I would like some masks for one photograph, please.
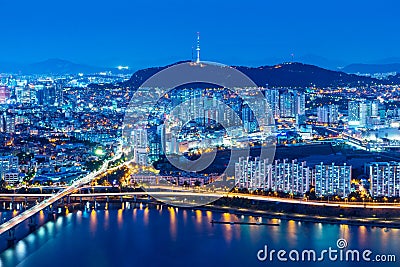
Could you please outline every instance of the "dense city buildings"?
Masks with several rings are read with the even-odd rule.
[[[269,164],[267,159],[260,160],[260,158],[251,159],[250,157],[244,158],[239,158],[239,162],[235,164],[235,179],[236,183],[239,188],[244,188],[252,190],[261,189],[265,189],[272,188],[272,164]]]
[[[318,196],[331,195],[346,197],[362,183],[371,196],[396,196],[397,185],[396,178],[389,178],[391,171],[373,175],[369,168],[363,166],[375,160],[379,166],[394,165],[390,161],[398,162],[396,149],[400,148],[400,120],[399,87],[395,85],[370,85],[318,88],[311,85],[307,87],[259,87],[266,99],[255,106],[250,106],[234,93],[226,88],[212,88],[182,87],[161,98],[156,106],[142,107],[157,110],[149,118],[148,122],[135,128],[129,138],[132,142],[133,160],[136,164],[149,167],[158,165],[163,175],[198,177],[189,173],[182,173],[165,164],[165,156],[184,154],[188,159],[215,149],[221,151],[248,146],[257,147],[267,140],[259,132],[260,128],[270,127],[278,147],[284,147],[290,150],[298,148],[305,151],[314,144],[330,144],[335,152],[318,160],[307,158],[306,153],[292,157],[284,156],[275,158],[270,162],[254,159],[240,159],[236,164],[235,174],[239,187],[286,192],[301,195],[313,189]],[[2,171],[2,177],[7,187],[23,183],[29,185],[54,183],[67,184],[93,170],[104,156],[114,152],[121,138],[125,112],[132,95],[132,90],[123,84],[131,75],[114,75],[110,73],[100,73],[93,75],[0,75],[0,140],[3,145],[0,155],[16,157],[19,161],[18,166]],[[383,153],[378,157],[355,160],[350,154]],[[266,115],[261,125],[253,110]],[[346,160],[334,161],[342,155],[351,161],[346,165]],[[100,148],[104,151],[104,155],[94,153]],[[384,156],[388,152],[393,153],[391,159]],[[213,174],[218,172],[212,169]]]
[[[331,125],[336,124],[339,122],[339,115],[338,106],[334,104],[330,104],[332,105],[325,105],[317,108],[317,115],[318,119],[317,122],[323,124]]]
[[[315,192],[317,196],[326,196],[333,195],[341,197],[346,197],[350,194],[351,190],[351,172],[352,168],[344,163],[344,165],[340,166],[333,164],[327,165],[321,162],[321,163],[315,166],[314,173],[315,188]]]
[[[9,156],[0,156],[0,171],[1,179],[8,183],[13,184],[19,183],[22,178],[20,175],[18,159],[19,158],[11,155],[7,155]]]
[[[103,157],[113,152],[117,144],[123,119],[123,108],[128,100],[126,90],[120,89],[102,89],[87,87],[90,82],[97,83],[107,81],[114,83],[125,80],[117,75],[113,80],[109,76],[95,75],[91,76],[77,75],[33,75],[29,76],[5,75],[0,75],[0,99],[2,98],[0,106],[1,177],[4,182],[3,186],[12,186],[46,184],[68,184],[96,168]],[[105,151],[103,155],[99,155],[94,152],[100,147]]]
[[[275,160],[274,164],[272,167],[272,174],[270,182],[271,187],[270,187],[273,191],[286,192],[293,194],[302,196],[304,194],[309,191],[311,184],[311,172],[310,168],[306,166],[306,161],[299,162],[295,159],[290,161],[285,159],[283,161]]]
[[[357,128],[358,127],[363,127],[368,128],[373,127],[380,124],[379,109],[379,101],[373,101],[361,99],[357,101],[350,101],[348,105],[348,117],[349,127]]]
[[[366,170],[371,183],[370,188],[371,195],[374,197],[400,197],[400,162],[374,162],[366,164]]]
[[[297,90],[284,90],[286,91],[280,93],[279,98],[279,102],[280,118],[295,118],[297,114],[298,115],[302,115],[305,114],[305,95],[304,93]],[[271,100],[276,101],[276,96]],[[275,108],[275,103],[270,104]]]
[[[271,190],[275,192],[282,192],[302,196],[308,192],[312,186],[315,187],[315,192],[317,196],[332,196],[347,197],[351,191],[351,166],[344,165],[338,166],[334,164],[328,165],[321,163],[316,165],[312,168],[308,167],[306,161],[299,162],[295,159],[290,161],[286,159],[282,160],[275,160],[274,164],[269,164],[267,159],[261,160],[258,158],[240,158],[238,163],[235,166],[235,178],[239,188],[245,188],[251,190],[261,189],[266,191]]]

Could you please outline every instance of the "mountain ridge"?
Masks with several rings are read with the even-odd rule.
[[[341,68],[341,70],[347,73],[361,73],[366,74],[385,73],[395,72],[399,73],[400,71],[400,63],[395,63],[375,64],[356,63],[345,66],[342,70]]]
[[[296,62],[291,62],[269,66],[250,67],[244,66],[231,66],[234,68],[242,72],[255,82],[258,86],[265,87],[269,86],[274,87],[306,87],[315,86],[319,87],[342,86],[350,86],[374,84],[382,83],[382,81],[374,78],[350,74],[340,71],[335,71],[322,68],[312,65]],[[138,70],[123,85],[137,89],[145,81],[153,75],[171,65],[161,67],[155,67]]]
[[[391,76],[383,80],[347,73],[352,71],[351,67],[346,67],[340,70],[334,70],[320,67],[315,65],[296,62],[287,62],[279,64],[254,67],[242,66],[232,66],[247,75],[259,86],[268,86],[277,87],[281,86],[290,87],[306,87],[315,86],[319,87],[340,86],[354,86],[374,84],[400,84],[399,75]],[[14,64],[12,73],[35,74],[79,74],[77,73],[91,74],[108,71],[115,73],[132,73],[130,70],[119,70],[116,68],[106,68],[74,63],[70,61],[53,58],[43,61],[26,65],[22,65]],[[190,61],[180,61],[169,65],[140,69],[133,73],[131,77],[128,81],[123,83],[124,86],[129,86],[137,89],[143,82],[156,73],[172,65]],[[379,67],[383,65],[390,68],[380,72],[388,72],[397,66],[400,73],[400,63],[391,63],[389,64],[354,64],[358,65]],[[0,64],[0,72],[9,72],[10,64]],[[358,73],[367,73],[358,71]],[[8,71],[3,70],[8,68]]]

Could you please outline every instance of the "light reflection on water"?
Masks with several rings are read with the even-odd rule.
[[[123,209],[121,208],[122,209],[118,209],[117,215],[118,227],[120,229],[122,229],[123,223]]]
[[[43,210],[42,209],[39,213],[39,224],[43,224],[45,221],[45,215]]]
[[[187,210],[183,210],[183,222],[185,226],[187,222]]]
[[[143,215],[143,222],[146,227],[149,223],[149,209],[147,206],[144,210]]]
[[[90,232],[94,235],[96,234],[97,226],[97,214],[95,210],[93,209],[90,213]]]
[[[297,231],[298,231],[297,227],[297,223],[293,220],[289,220],[287,223],[287,235],[289,243],[291,246],[295,246],[296,245],[298,240],[297,239]]]
[[[26,240],[21,240],[21,241],[17,243],[15,247],[16,255],[17,255],[19,260],[24,259],[22,258],[26,257],[27,249]]]
[[[175,209],[171,207],[168,208],[168,209],[170,216],[170,235],[173,240],[176,240],[177,234],[177,221],[176,223],[177,216],[175,212]]]
[[[223,230],[223,236],[225,240],[228,245],[231,243],[233,237],[232,228],[236,226],[228,224],[224,224],[220,226]],[[229,213],[226,212],[222,214],[222,221],[226,222],[235,221],[233,220],[232,219],[232,215]],[[214,226],[217,227],[217,225]]]
[[[80,224],[82,221],[83,212],[79,210],[79,211],[76,212],[76,217],[75,215],[76,219],[77,224]]]
[[[102,255],[103,266],[127,266],[125,260],[135,260],[129,266],[142,263],[151,259],[156,261],[155,266],[178,263],[174,260],[188,260],[204,253],[218,262],[220,257],[224,257],[225,262],[230,260],[226,255],[231,255],[242,266],[252,266],[257,263],[255,253],[266,244],[272,248],[294,248],[298,249],[314,247],[324,249],[335,247],[337,238],[345,238],[351,248],[375,249],[379,252],[399,252],[400,244],[400,231],[396,229],[387,230],[379,228],[302,222],[272,219],[200,210],[180,209],[165,206],[151,207],[144,205],[135,208],[131,205],[126,205],[126,209],[116,209],[90,210],[80,211],[59,217],[54,221],[49,222],[19,242],[14,248],[6,250],[0,255],[0,266],[16,266],[19,262],[23,266],[51,266],[46,264],[48,256],[54,261],[65,255],[76,253],[81,257],[90,257],[84,253],[89,247]],[[230,222],[234,221],[276,223],[280,223],[280,226],[237,225],[227,224],[211,224],[211,220]],[[59,266],[68,266],[73,265],[73,257],[69,257],[64,261],[60,262]],[[160,252],[159,259],[153,259],[147,250]],[[191,267],[204,266],[205,262],[198,260]],[[45,220],[45,213],[38,213],[38,221]],[[133,253],[120,254],[127,249]],[[84,258],[81,265],[87,265]],[[1,238],[0,242],[6,242],[5,238]],[[109,261],[117,261],[109,265]],[[234,260],[230,265],[235,266]]]
[[[206,213],[206,218],[207,222],[211,222],[212,220],[212,213],[213,212],[209,211],[204,212]],[[208,230],[209,229],[213,226],[210,224],[205,224],[208,226]]]
[[[137,209],[133,209],[133,221],[136,222],[137,214]]]
[[[196,223],[199,225],[201,225],[202,221],[202,211],[200,210],[196,210],[195,213],[196,219]]]
[[[109,225],[109,211],[110,210],[106,209],[104,211],[104,229],[108,229]]]

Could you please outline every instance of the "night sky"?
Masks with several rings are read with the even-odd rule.
[[[198,1],[186,0],[179,1],[171,0],[158,1],[144,0],[140,1],[130,0],[97,1],[87,0],[0,0],[0,62],[13,62],[28,63],[53,58],[58,58],[91,65],[106,66],[128,65],[133,68],[168,64],[180,60],[190,59],[192,48],[195,44],[196,32],[201,31],[202,59],[228,64],[245,65],[262,65],[284,60],[291,60],[291,54],[295,53],[295,59],[314,58],[318,56],[334,60],[339,64],[361,62],[376,62],[383,59],[400,57],[400,18],[399,14],[400,2],[396,0],[387,0],[373,1],[368,0],[302,1],[269,0],[249,1],[202,0]]]

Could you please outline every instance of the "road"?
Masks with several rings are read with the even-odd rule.
[[[338,206],[346,208],[369,208],[392,209],[400,209],[400,203],[373,203],[367,202],[363,203],[359,202],[345,202],[307,201],[299,199],[282,198],[267,196],[263,196],[237,193],[215,192],[201,192],[184,190],[186,191],[166,191],[163,187],[163,191],[143,192],[102,193],[75,193],[65,190],[57,200],[68,195],[71,197],[101,198],[102,197],[129,197],[145,195],[150,195],[155,197],[170,196],[201,196],[218,198],[219,197],[237,197],[254,200],[274,202],[306,205],[328,207],[338,207]],[[5,197],[50,197],[50,198],[36,205],[39,206],[45,202],[48,204],[56,195],[50,194],[0,194],[0,198]],[[53,204],[55,201],[52,201]]]

